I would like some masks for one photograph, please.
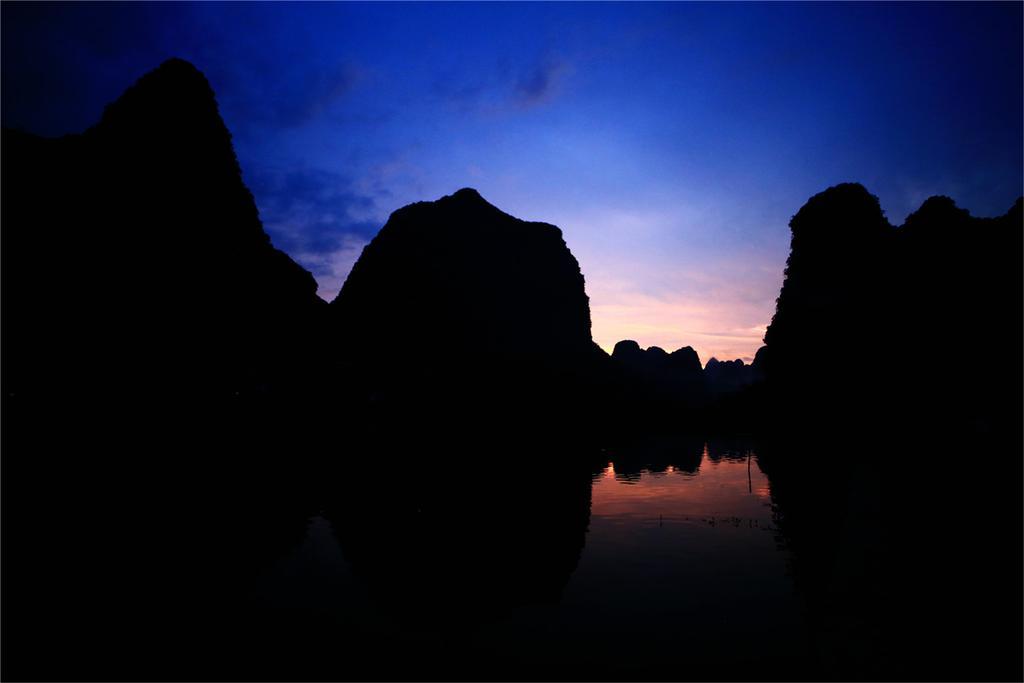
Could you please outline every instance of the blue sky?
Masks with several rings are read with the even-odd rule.
[[[332,299],[361,249],[396,208],[472,185],[501,210],[560,226],[586,277],[596,340],[608,349],[622,337],[668,349],[692,344],[702,357],[751,358],[774,309],[789,245],[788,220],[811,195],[838,182],[859,181],[878,196],[891,221],[898,224],[928,196],[945,193],[976,215],[1001,215],[1021,193],[1024,174],[1022,123],[1022,4],[725,3],[181,4],[2,4],[2,124],[48,135],[82,131],[137,77],[173,55],[193,61],[210,79],[272,241],[315,273],[323,297]]]

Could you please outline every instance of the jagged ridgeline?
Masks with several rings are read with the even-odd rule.
[[[306,372],[320,299],[313,276],[272,245],[261,225],[252,195],[243,183],[229,133],[219,115],[212,90],[203,75],[189,63],[174,58],[142,78],[106,109],[100,122],[82,134],[48,140],[8,129],[3,132],[3,281],[5,390],[14,394],[128,395],[181,394],[195,398],[252,394],[280,388]]]

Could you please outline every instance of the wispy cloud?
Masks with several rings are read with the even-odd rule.
[[[365,77],[364,71],[354,63],[343,61],[293,64],[252,57],[245,59],[230,59],[222,57],[213,48],[201,47],[196,49],[195,58],[198,66],[204,70],[216,89],[222,111],[230,120],[232,131],[246,137],[261,136],[304,126],[329,113],[338,105],[346,100]]]
[[[258,112],[262,106],[268,122],[284,127],[291,127],[303,125],[323,113],[333,104],[351,91],[359,80],[359,72],[353,65],[345,63],[332,65],[322,70],[308,70],[289,82],[287,92],[272,93],[263,91],[260,103],[253,109]]]
[[[362,249],[382,226],[376,197],[360,191],[354,182],[342,175],[321,169],[309,168],[286,170],[258,168],[247,179],[256,198],[263,223],[275,246],[285,251],[313,274],[319,285],[318,293],[323,299],[333,300]]]
[[[532,66],[529,70],[521,74],[516,80],[513,93],[515,102],[520,106],[528,108],[544,104],[555,98],[559,93],[563,80],[571,72],[568,63],[557,59],[545,59]]]
[[[435,81],[433,88],[435,95],[452,107],[461,111],[475,111],[489,113],[504,111],[530,109],[551,103],[562,93],[564,84],[573,71],[571,64],[562,57],[544,56],[520,66],[499,64],[480,73],[453,73]]]

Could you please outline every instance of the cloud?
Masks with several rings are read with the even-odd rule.
[[[552,102],[561,92],[565,80],[572,72],[569,62],[561,58],[543,57],[518,68],[504,63],[497,64],[481,73],[452,73],[434,82],[433,93],[447,104],[461,111],[474,111],[490,113],[497,111],[522,110],[541,106]]]
[[[361,251],[382,225],[376,197],[359,191],[354,182],[341,174],[321,169],[306,168],[283,170],[258,167],[246,179],[256,199],[262,221],[275,246],[286,252],[313,274],[319,285],[319,295],[328,300],[333,299]]]
[[[519,106],[527,108],[544,104],[555,98],[559,92],[563,80],[568,74],[570,70],[567,63],[559,60],[543,60],[518,77],[514,86],[514,100]]]
[[[19,125],[48,136],[80,131],[95,122],[104,106],[146,71],[175,56],[193,62],[211,82],[233,134],[246,136],[301,126],[330,111],[340,101],[344,100],[365,77],[365,70],[350,61],[312,50],[297,60],[293,33],[278,30],[276,13],[230,3],[75,3],[57,6],[51,3],[4,3],[2,34],[4,94],[3,113],[4,125]],[[53,93],[62,93],[61,100],[75,102],[77,106],[54,106]],[[230,39],[243,25],[250,38]]]
[[[218,89],[223,107],[236,113],[236,127],[240,126],[248,134],[262,128],[295,128],[313,121],[350,93],[360,80],[361,72],[355,65],[343,62],[297,69],[293,66],[262,63],[257,69],[250,66],[251,62],[239,61],[221,62],[211,69],[211,79],[224,83],[224,87]]]

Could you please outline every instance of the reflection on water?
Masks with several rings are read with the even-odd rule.
[[[999,460],[1003,451],[966,444],[939,453],[980,454],[979,468],[951,456],[937,462],[914,457],[918,449],[868,444],[835,448],[677,437],[595,445],[591,440],[536,438],[514,431],[450,430],[445,424],[434,435],[412,430],[370,436],[319,458],[272,442],[261,459],[237,447],[216,466],[168,447],[140,467],[136,458],[70,460],[58,471],[41,458],[22,467],[21,485],[4,489],[31,512],[3,530],[4,551],[17,560],[5,566],[5,651],[20,653],[24,674],[8,678],[49,680],[146,680],[157,662],[164,678],[178,680],[377,680],[462,679],[857,680],[922,678],[956,663],[962,675],[980,662],[989,680],[1018,680],[1020,641],[1020,544],[1019,491]],[[124,486],[126,472],[155,472],[161,472]],[[937,491],[954,491],[953,505],[931,499]],[[955,653],[937,663],[929,659],[932,650]]]
[[[250,596],[259,609],[316,615],[357,647],[350,650],[337,676],[493,677],[495,661],[512,677],[537,678],[667,677],[672,678],[772,677],[774,670],[794,677],[808,659],[798,605],[773,526],[768,482],[752,449],[676,440],[605,451],[607,465],[594,467],[583,481],[567,472],[447,471],[435,478],[423,470],[392,478],[386,486],[369,486],[366,480],[338,484],[344,494],[311,520],[305,542],[261,576]],[[373,658],[397,645],[417,655],[411,660]],[[497,477],[503,482],[478,481],[478,477]]]
[[[713,457],[705,445],[698,468],[692,470],[680,469],[671,464],[660,470],[643,469],[639,472],[624,472],[612,461],[593,481],[594,515],[639,523],[646,519],[677,522],[700,518],[712,524],[721,519],[734,523],[740,521],[765,528],[770,524],[770,491],[768,481],[758,465],[756,455],[750,449],[739,454]]]
[[[788,675],[795,675],[807,659],[798,605],[774,529],[768,482],[751,450],[720,450],[712,443],[695,444],[699,457],[674,461],[611,451],[611,462],[593,481],[591,524],[585,551],[564,598],[565,618],[571,628],[611,638],[620,647],[647,651],[646,657],[621,661],[622,676],[641,678],[659,670],[681,678],[770,678],[784,660],[792,666]]]

